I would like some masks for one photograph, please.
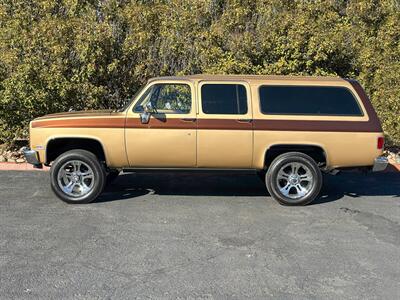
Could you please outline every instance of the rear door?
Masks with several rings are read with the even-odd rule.
[[[201,81],[198,86],[199,106],[197,140],[197,166],[208,168],[251,168],[252,164],[253,140],[253,134],[251,98],[250,88],[247,82],[239,81]]]

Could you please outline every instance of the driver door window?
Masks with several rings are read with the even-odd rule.
[[[134,112],[142,112],[146,106],[152,108],[156,113],[163,114],[186,114],[190,113],[191,109],[192,100],[191,93],[191,89],[189,85],[185,84],[155,84],[144,94],[135,107]]]

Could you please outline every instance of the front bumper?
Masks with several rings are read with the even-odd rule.
[[[30,149],[26,147],[23,149],[23,153],[27,162],[33,165],[34,167],[38,168],[42,168],[42,165],[39,160],[38,156],[38,152]]]
[[[379,157],[378,157],[374,160],[374,164],[372,170],[374,172],[384,171],[389,163],[387,158],[382,156]]]

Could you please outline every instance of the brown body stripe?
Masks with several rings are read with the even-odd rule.
[[[61,120],[57,119],[42,120],[32,121],[32,128],[125,128],[125,118],[80,118],[78,119],[65,119]]]
[[[381,132],[380,128],[373,128],[369,121],[315,121],[309,120],[305,121],[289,120],[254,120],[254,130],[260,130],[283,131],[308,131],[345,132]]]
[[[358,132],[382,132],[382,128],[380,122],[374,109],[363,89],[357,81],[348,80],[358,94],[364,106],[369,117],[369,121],[333,121],[299,120],[278,120],[256,119],[250,121],[237,119],[198,119],[184,118],[180,119],[172,118],[168,119],[164,117],[151,117],[149,124],[142,124],[139,118],[89,118],[65,119],[61,120],[57,119],[47,119],[32,121],[32,128],[126,128],[149,128],[172,129],[195,129],[218,130],[237,130],[292,131],[307,131]]]
[[[189,121],[184,118],[180,119],[173,118],[167,119],[164,117],[158,118],[152,117],[149,122],[148,124],[142,124],[139,118],[127,118],[126,125],[127,128],[151,128],[156,129],[160,128],[165,129],[195,129],[197,128],[196,123],[198,122],[194,121]]]
[[[372,104],[368,98],[368,97],[361,85],[355,80],[348,79],[350,80],[347,80],[352,86],[354,88],[361,100],[369,118],[368,125],[367,125],[370,129],[371,132],[382,132],[383,130],[379,119],[377,114],[372,105]]]
[[[380,127],[371,126],[372,121],[339,121],[285,120],[264,120],[256,119],[249,122],[245,122],[233,119],[198,119],[195,121],[185,121],[181,119],[176,119],[160,120],[153,117],[148,124],[142,124],[139,118],[126,118],[126,128],[170,129],[192,129],[215,130],[238,130],[277,131],[326,131],[349,132],[382,132]],[[94,119],[48,120],[36,121],[32,123],[32,128],[125,128],[125,118],[114,118],[112,119]]]
[[[215,129],[224,130],[252,130],[252,125],[253,121],[249,122],[244,122],[239,119],[198,119],[198,129],[207,129],[211,130]]]

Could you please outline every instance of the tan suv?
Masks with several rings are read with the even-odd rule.
[[[30,125],[30,148],[24,151],[28,161],[38,167],[51,165],[51,187],[59,198],[70,203],[89,203],[99,196],[107,182],[115,178],[121,170],[158,169],[219,169],[256,171],[263,179],[271,196],[281,203],[288,205],[305,205],[318,196],[322,183],[321,171],[334,172],[340,168],[359,167],[369,167],[375,171],[384,170],[388,161],[381,156],[384,142],[382,128],[375,112],[363,89],[357,81],[338,78],[267,76],[233,76],[195,75],[179,77],[164,77],[151,79],[126,107],[118,111],[73,112],[49,115],[33,120]]]

